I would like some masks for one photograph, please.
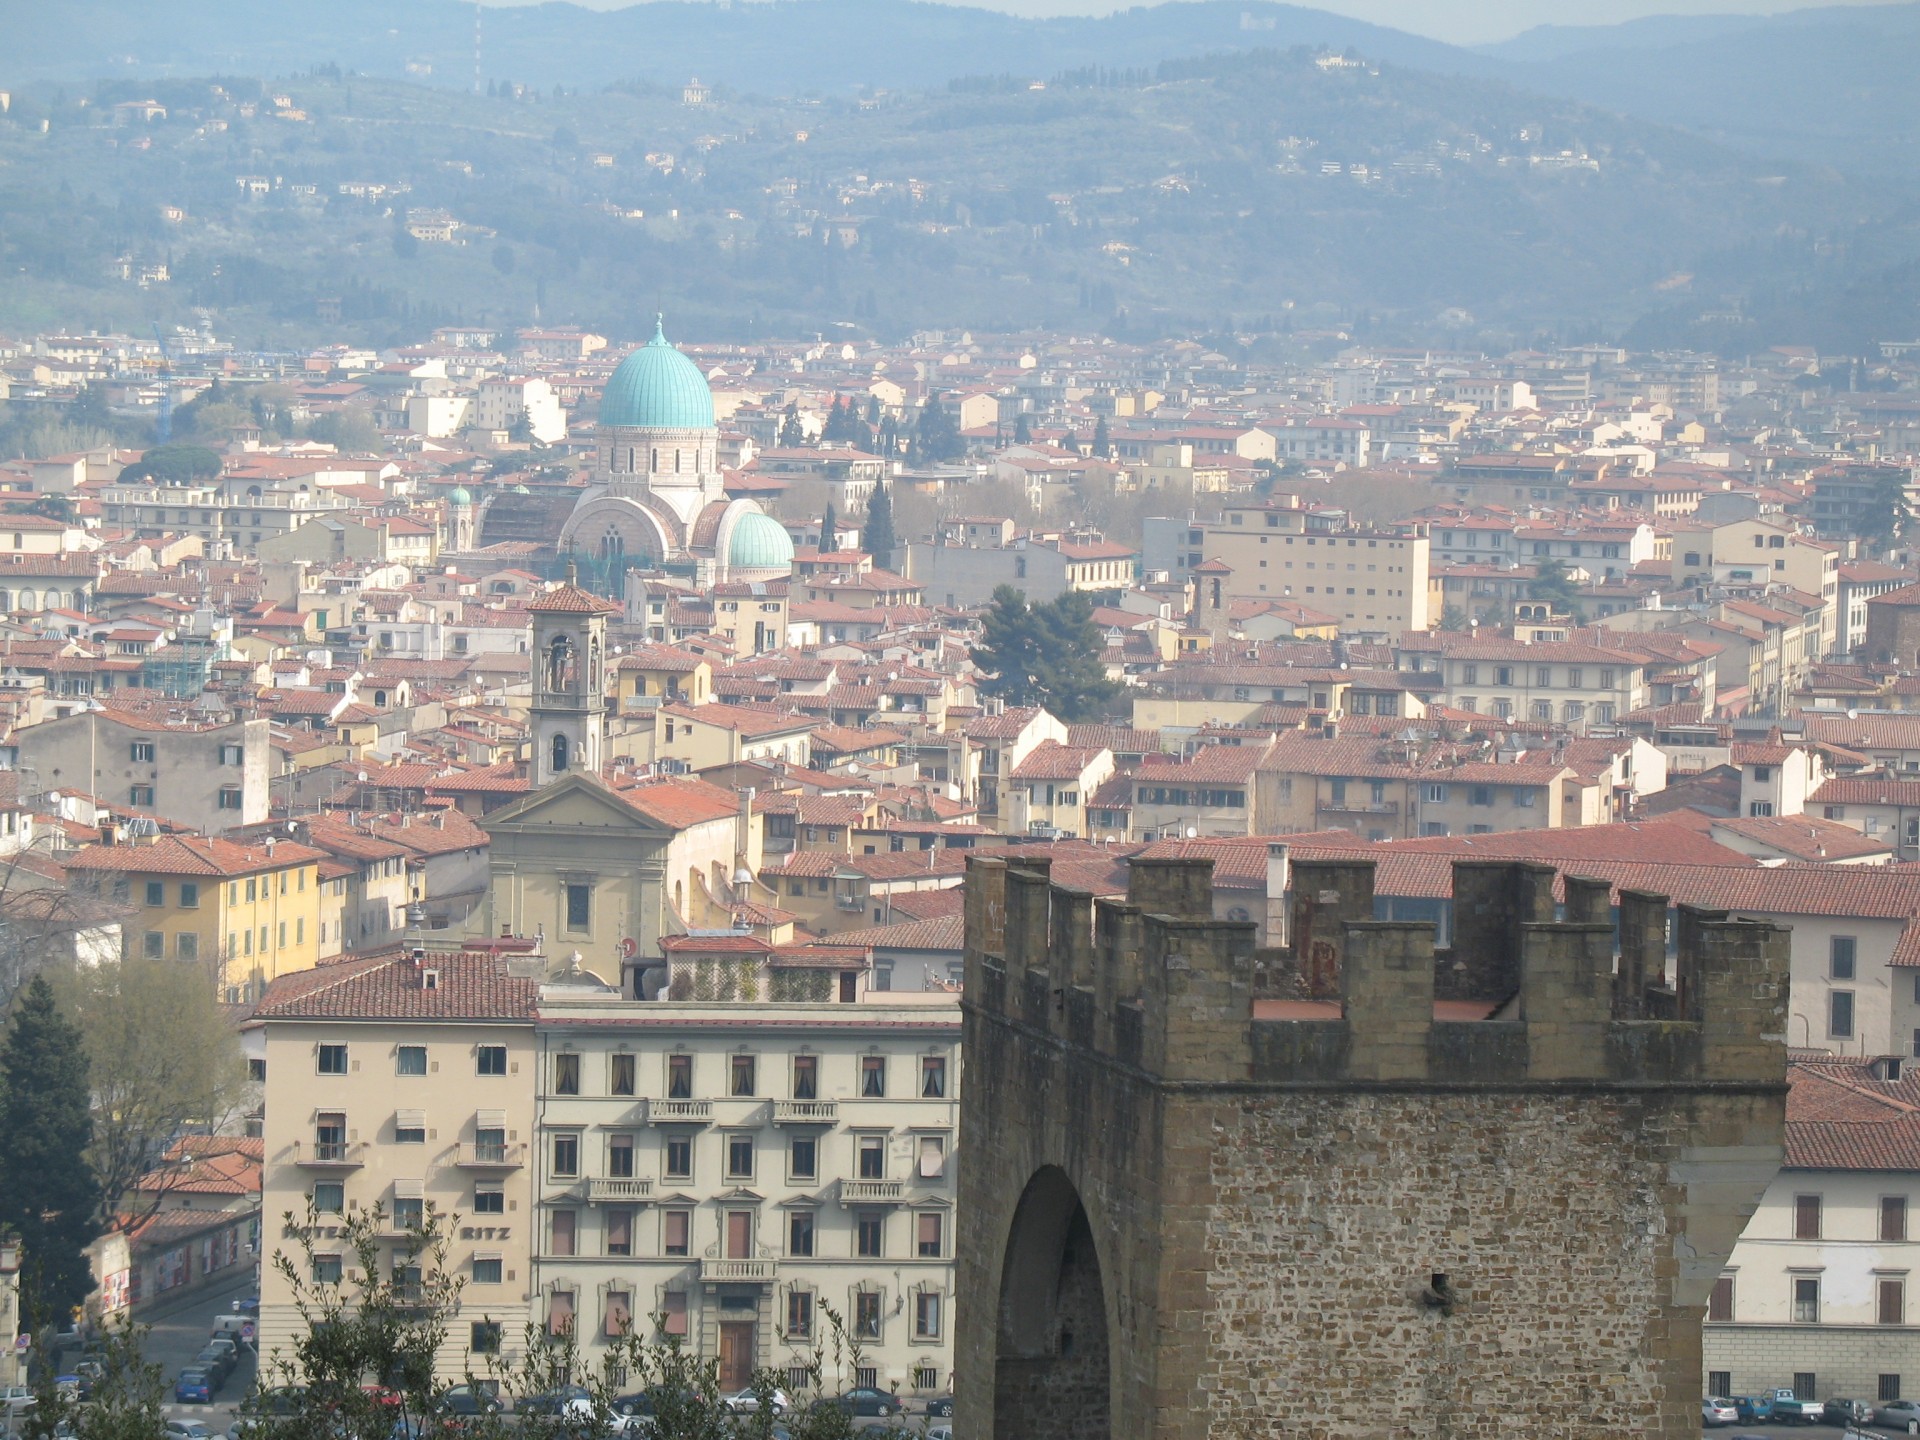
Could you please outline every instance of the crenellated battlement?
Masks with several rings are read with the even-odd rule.
[[[1783,1084],[1789,934],[1778,927],[1685,906],[1673,912],[1666,897],[1609,885],[1526,862],[1456,861],[1451,944],[1439,946],[1432,924],[1375,920],[1373,864],[1358,860],[1295,862],[1287,949],[1260,950],[1255,924],[1214,919],[1209,859],[1134,859],[1125,900],[1099,899],[1051,883],[1046,858],[975,856],[968,863],[966,1005],[1168,1081],[1300,1085]]]

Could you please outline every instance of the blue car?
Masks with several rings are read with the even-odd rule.
[[[175,1385],[174,1398],[177,1403],[194,1403],[211,1404],[214,1390],[210,1374],[204,1370],[189,1369],[181,1372]]]
[[[1738,1413],[1739,1420],[1743,1422],[1765,1422],[1771,1418],[1773,1408],[1771,1396],[1740,1396],[1731,1398]]]

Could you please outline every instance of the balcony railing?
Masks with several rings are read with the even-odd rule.
[[[1354,801],[1330,801],[1320,807],[1325,811],[1336,813],[1348,813],[1390,815],[1398,814],[1400,807],[1397,802]]]
[[[366,1142],[319,1141],[311,1142],[295,1141],[293,1155],[294,1163],[305,1168],[357,1168],[365,1164]]]
[[[619,1177],[590,1178],[587,1182],[587,1199],[589,1203],[617,1203],[642,1201],[650,1197],[653,1181],[649,1178]]]
[[[862,911],[865,907],[865,903],[861,896],[848,894],[841,894],[836,896],[836,904],[839,909],[849,911]]]
[[[651,1124],[674,1124],[683,1123],[704,1124],[712,1122],[712,1102],[708,1100],[676,1099],[650,1099],[647,1104],[647,1118]]]
[[[775,1100],[773,1108],[773,1120],[776,1125],[831,1125],[837,1123],[837,1100]]]
[[[462,1142],[457,1163],[461,1168],[480,1169],[517,1169],[525,1164],[526,1146],[521,1143]]]
[[[885,1203],[898,1203],[904,1198],[905,1184],[900,1180],[844,1179],[840,1180],[840,1199],[843,1206],[867,1205]]]
[[[776,1279],[777,1261],[768,1259],[702,1258],[701,1263],[701,1278],[703,1282],[731,1282],[770,1283]]]

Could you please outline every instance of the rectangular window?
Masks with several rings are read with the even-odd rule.
[[[881,1304],[882,1296],[877,1292],[862,1291],[855,1295],[854,1334],[856,1339],[878,1341],[881,1336],[882,1313]]]
[[[419,1230],[425,1225],[425,1200],[418,1196],[395,1196],[392,1207],[392,1222],[395,1230]]]
[[[752,1097],[756,1092],[756,1068],[755,1057],[751,1055],[735,1055],[730,1058],[730,1082],[729,1095],[737,1097]]]
[[[861,1061],[861,1098],[884,1098],[886,1091],[886,1056],[862,1056]]]
[[[570,1257],[576,1254],[577,1236],[577,1213],[569,1208],[553,1211],[550,1222],[550,1239],[549,1254],[558,1257]]]
[[[554,1056],[554,1088],[557,1095],[576,1096],[580,1093],[580,1056],[576,1053],[561,1053]]]
[[[427,1056],[426,1047],[422,1045],[400,1045],[396,1052],[396,1074],[403,1076],[423,1076],[427,1074]]]
[[[217,792],[216,802],[218,809],[238,812],[243,809],[243,791],[237,787],[222,787]]]
[[[394,1124],[394,1142],[402,1144],[424,1144],[426,1140],[425,1116],[423,1111],[415,1110],[404,1110],[396,1112]]]
[[[1814,1324],[1820,1321],[1820,1280],[1814,1277],[1794,1277],[1793,1282],[1793,1323]],[[1796,1381],[1796,1393],[1800,1392]]]
[[[609,1178],[631,1178],[634,1174],[634,1141],[632,1135],[621,1134],[610,1137],[608,1142],[607,1161],[607,1174]]]
[[[163,959],[165,951],[165,933],[160,931],[148,931],[143,934],[143,955],[150,959]]]
[[[503,1282],[503,1261],[498,1257],[477,1257],[472,1261],[472,1283],[484,1285],[496,1285]]]
[[[551,1174],[557,1178],[573,1178],[579,1175],[579,1136],[575,1134],[560,1134],[553,1137]]]
[[[180,886],[180,908],[199,908],[199,885],[194,882],[183,882]]]
[[[606,1338],[617,1339],[629,1333],[632,1323],[631,1291],[611,1290],[606,1293],[603,1318],[603,1331]]]
[[[692,1073],[693,1057],[689,1055],[670,1055],[668,1059],[668,1074],[667,1099],[690,1099],[692,1095]]]
[[[130,804],[136,807],[151,808],[154,803],[154,791],[152,786],[147,784],[137,784],[130,787]]]
[[[916,1253],[919,1258],[940,1258],[942,1254],[943,1216],[938,1212],[923,1212],[916,1216]]]
[[[865,1258],[877,1258],[883,1255],[883,1213],[878,1211],[866,1210],[858,1213],[856,1225],[856,1255]]]
[[[862,1136],[857,1140],[858,1179],[885,1179],[885,1138],[880,1136]]]
[[[1906,1196],[1883,1196],[1880,1200],[1879,1229],[1879,1240],[1890,1242],[1904,1242],[1907,1238],[1907,1218],[1908,1202]]]
[[[134,741],[131,746],[131,760],[136,763],[152,763],[155,759],[155,746],[153,742],[143,741]]]
[[[145,905],[157,907],[165,905],[165,882],[150,881],[145,883]]]
[[[504,1190],[497,1186],[476,1186],[473,1202],[473,1211],[477,1214],[505,1214]]]
[[[664,1143],[664,1157],[663,1172],[665,1177],[671,1179],[690,1179],[692,1174],[692,1144],[689,1136],[668,1136]]]
[[[946,1058],[938,1056],[922,1056],[922,1098],[944,1098],[946,1094]]]
[[[1817,1398],[1817,1375],[1813,1372],[1795,1372],[1793,1389],[1796,1398],[1811,1400]]]
[[[632,1255],[634,1210],[622,1207],[608,1210],[603,1221],[605,1252],[608,1256],[624,1257]]]
[[[476,1158],[486,1163],[504,1163],[506,1156],[506,1130],[502,1127],[490,1127],[476,1126],[474,1146]]]
[[[1829,1033],[1832,1038],[1850,1038],[1854,1032],[1854,994],[1849,991],[1832,991],[1829,996]]]
[[[324,1214],[339,1214],[344,1212],[344,1186],[342,1182],[332,1181],[315,1182],[312,1194],[312,1203],[315,1211]]]
[[[482,1045],[476,1048],[476,1069],[478,1074],[484,1076],[504,1076],[507,1072],[507,1047],[500,1045]]]
[[[811,1181],[817,1178],[817,1139],[811,1136],[795,1136],[790,1140],[789,1159],[789,1178],[796,1181]]]
[[[1830,941],[1830,978],[1842,981],[1851,981],[1855,979],[1857,947],[1855,937],[1845,936],[1833,936]]]
[[[1794,1222],[1794,1238],[1798,1240],[1816,1240],[1821,1238],[1822,1214],[1822,1196],[1801,1194],[1795,1197]]]
[[[924,1179],[939,1178],[944,1174],[946,1139],[942,1136],[922,1134],[919,1138],[917,1168],[919,1176]]]
[[[671,1292],[661,1297],[662,1334],[685,1337],[688,1333],[688,1295],[684,1292]],[[683,1249],[678,1252],[668,1252],[683,1254],[687,1252]]]
[[[1901,1374],[1878,1374],[1877,1391],[1877,1398],[1884,1403],[1902,1398]]]
[[[942,1296],[935,1292],[922,1291],[915,1298],[915,1338],[919,1340],[938,1340],[941,1334],[942,1308]]]
[[[636,1057],[629,1053],[616,1053],[610,1057],[610,1094],[617,1096],[634,1096],[636,1092]]]
[[[663,1213],[663,1253],[668,1256],[687,1256],[690,1252],[691,1212],[683,1210],[670,1210]]]
[[[342,1260],[339,1254],[314,1254],[312,1261],[312,1275],[314,1283],[323,1284],[339,1284],[342,1277]]]
[[[567,930],[571,932],[584,932],[590,930],[590,919],[591,885],[584,883],[565,883],[565,921]]]
[[[570,1334],[573,1330],[575,1310],[575,1292],[568,1290],[556,1290],[549,1296],[547,1329],[550,1335],[563,1336]]]
[[[797,1339],[807,1339],[812,1335],[814,1308],[814,1297],[811,1292],[795,1289],[788,1294],[786,1326],[788,1336]]]
[[[1904,1279],[1882,1277],[1877,1283],[1877,1324],[1896,1326],[1904,1324]]]
[[[817,1098],[818,1088],[818,1057],[810,1055],[802,1055],[793,1057],[793,1098],[797,1100],[813,1100]],[[1917,990],[1920,990],[1920,977],[1916,977]]]
[[[795,1211],[789,1214],[788,1229],[788,1255],[798,1258],[808,1258],[814,1255],[815,1218],[811,1211]]]
[[[318,1047],[318,1056],[317,1065],[318,1073],[328,1075],[344,1075],[348,1073],[348,1047],[344,1044],[322,1044]]]
[[[1731,1371],[1708,1371],[1708,1394],[1715,1397],[1726,1397],[1732,1394]]]
[[[1733,1321],[1734,1307],[1734,1276],[1724,1275],[1717,1279],[1710,1294],[1707,1319],[1712,1322],[1724,1323]]]
[[[727,1139],[727,1178],[732,1179],[752,1179],[754,1171],[754,1140],[750,1134],[732,1134]]]

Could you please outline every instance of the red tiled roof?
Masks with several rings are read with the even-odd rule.
[[[251,875],[325,860],[323,851],[287,841],[276,842],[270,851],[265,844],[243,845],[217,838],[160,834],[147,843],[94,844],[62,860],[69,869],[130,874],[172,874],[223,877]]]
[[[282,977],[271,984],[254,1012],[257,1018],[271,1020],[318,1020],[397,1019],[532,1022],[538,999],[538,980],[509,976],[504,956],[469,952],[432,952],[421,970],[415,968],[408,952],[397,948]],[[434,988],[424,986],[422,969],[438,972]]]

